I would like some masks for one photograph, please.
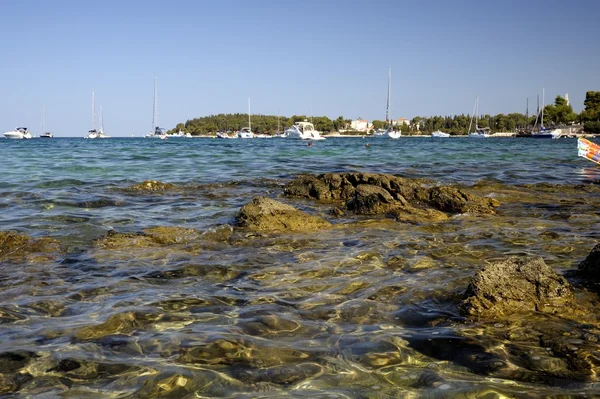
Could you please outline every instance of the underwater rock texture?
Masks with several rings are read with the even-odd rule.
[[[555,313],[562,306],[571,304],[573,299],[572,288],[565,278],[554,272],[544,261],[541,257],[511,257],[505,260],[488,265],[478,272],[469,285],[465,293],[465,298],[460,304],[461,309],[466,315],[490,318],[497,318],[514,313],[536,311]]]
[[[272,232],[281,231],[312,231],[332,226],[329,222],[319,217],[310,215],[291,206],[265,197],[255,197],[251,202],[242,207],[237,216],[237,220],[240,226],[259,231],[268,231]]]

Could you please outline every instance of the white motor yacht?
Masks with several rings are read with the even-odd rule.
[[[243,127],[237,134],[238,138],[248,139],[250,138],[254,138],[254,133],[252,132],[250,127]]]
[[[292,126],[286,130],[282,137],[298,139],[307,140],[325,140],[318,131],[314,129],[314,125],[311,123],[305,121],[303,122],[297,122]]]
[[[448,133],[443,132],[439,130],[438,130],[431,133],[431,137],[444,138],[450,137],[450,134]]]
[[[14,130],[10,131],[4,133],[5,138],[10,139],[31,139],[32,137],[31,133],[29,133],[28,129],[24,127],[18,127]]]

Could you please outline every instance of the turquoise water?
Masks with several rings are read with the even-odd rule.
[[[277,139],[231,140],[203,139],[156,140],[125,138],[98,140],[59,138],[22,141],[0,140],[0,230],[59,240],[63,248],[60,256],[14,262],[0,261],[0,375],[0,392],[19,392],[25,395],[86,397],[328,397],[332,398],[455,397],[591,394],[598,388],[588,382],[544,383],[541,378],[524,378],[502,372],[485,375],[451,355],[438,356],[418,346],[420,336],[462,340],[481,325],[463,325],[452,298],[464,288],[478,266],[508,254],[537,254],[558,271],[572,268],[590,251],[600,234],[599,216],[591,204],[598,204],[598,191],[573,189],[578,185],[598,187],[600,167],[576,156],[576,140],[404,138],[396,141],[355,138],[330,138],[308,146],[306,142]],[[146,228],[161,226],[190,228],[202,233],[233,223],[236,213],[257,194],[280,198],[284,184],[300,173],[349,172],[353,171],[391,174],[461,185],[489,184],[502,192],[529,184],[564,187],[546,195],[556,203],[513,203],[501,207],[497,219],[458,217],[440,227],[415,227],[389,221],[343,218],[333,230],[308,234],[262,235],[235,230],[229,241],[112,249],[94,244],[109,231],[137,234]],[[126,189],[146,179],[175,184],[178,189],[160,193],[134,192]],[[329,205],[298,199],[293,205],[329,219]],[[530,368],[544,375],[547,362]],[[502,346],[497,341],[487,352],[494,353]],[[502,359],[516,369],[526,366]],[[471,353],[474,344],[457,350]]]

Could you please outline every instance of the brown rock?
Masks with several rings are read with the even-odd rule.
[[[465,299],[459,305],[462,312],[467,315],[488,318],[497,318],[514,313],[537,311],[551,313],[556,313],[563,306],[572,304],[573,297],[571,285],[564,278],[556,273],[539,257],[511,257],[505,260],[488,265],[478,272],[469,285],[464,295]]]
[[[369,215],[385,213],[391,209],[396,205],[396,201],[386,189],[373,185],[361,184],[356,187],[353,198],[347,202],[347,208],[358,214],[364,214]]]
[[[255,197],[252,201],[244,206],[237,215],[237,220],[239,225],[253,230],[270,232],[285,231],[311,231],[331,227],[330,223],[318,217],[296,209],[293,207],[265,197]]]
[[[346,201],[347,208],[361,214],[385,213],[398,206],[431,207],[439,211],[453,213],[471,212],[493,214],[494,208],[500,204],[495,200],[474,195],[458,188],[446,186],[429,186],[424,183],[432,183],[419,179],[409,179],[391,175],[364,173],[347,173],[341,174],[329,173],[316,176],[312,175],[303,175],[288,184],[285,189],[285,195],[316,199],[323,201]]]
[[[578,268],[581,272],[597,279],[600,278],[600,243],[598,243],[592,250],[588,255],[585,260],[584,260],[579,264]]]
[[[434,187],[429,190],[429,197],[426,201],[428,204],[439,210],[452,213],[463,213],[467,212],[495,214],[494,207],[498,205],[498,202],[492,199],[479,197],[469,194],[457,188],[451,187],[438,186]]]
[[[130,190],[139,191],[160,191],[171,190],[175,188],[174,184],[160,182],[160,181],[151,180],[147,180],[143,182],[129,187]]]
[[[27,235],[17,233],[12,231],[4,232],[0,232],[0,259],[11,260],[22,260],[26,258],[31,258],[36,254],[45,253],[60,252],[60,247],[59,242],[53,239],[45,237],[36,239]],[[35,258],[39,260],[44,258],[39,258]]]
[[[448,220],[449,216],[445,213],[434,209],[422,209],[409,206],[401,206],[395,210],[394,214],[395,214],[396,221],[406,223],[417,224],[441,222],[442,221]]]

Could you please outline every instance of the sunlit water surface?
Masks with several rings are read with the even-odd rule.
[[[306,142],[280,139],[229,140],[203,139],[160,140],[115,138],[104,140],[62,139],[18,141],[0,140],[0,230],[58,239],[65,251],[58,259],[0,263],[0,377],[0,393],[73,397],[225,397],[230,398],[265,397],[390,398],[403,397],[499,397],[574,396],[599,393],[594,381],[546,383],[542,378],[513,378],[511,374],[482,371],[469,359],[476,345],[463,345],[465,337],[479,336],[485,327],[466,323],[456,308],[457,299],[478,267],[507,255],[540,254],[557,272],[575,268],[598,240],[600,215],[585,201],[599,192],[573,189],[576,185],[598,186],[600,168],[576,156],[576,140],[403,138],[397,141],[334,137],[308,146]],[[353,172],[389,173],[470,187],[482,182],[503,187],[544,184],[567,186],[564,202],[500,206],[497,218],[460,215],[443,225],[412,226],[380,218],[332,218],[329,204],[283,198],[283,185],[300,173]],[[309,234],[257,234],[237,229],[228,241],[112,250],[93,244],[110,230],[133,234],[155,226],[179,226],[210,233],[233,223],[237,211],[257,194],[277,198],[336,223],[335,229]],[[149,179],[175,184],[179,189],[160,193],[130,191],[125,188]],[[503,351],[501,341],[494,350]]]

